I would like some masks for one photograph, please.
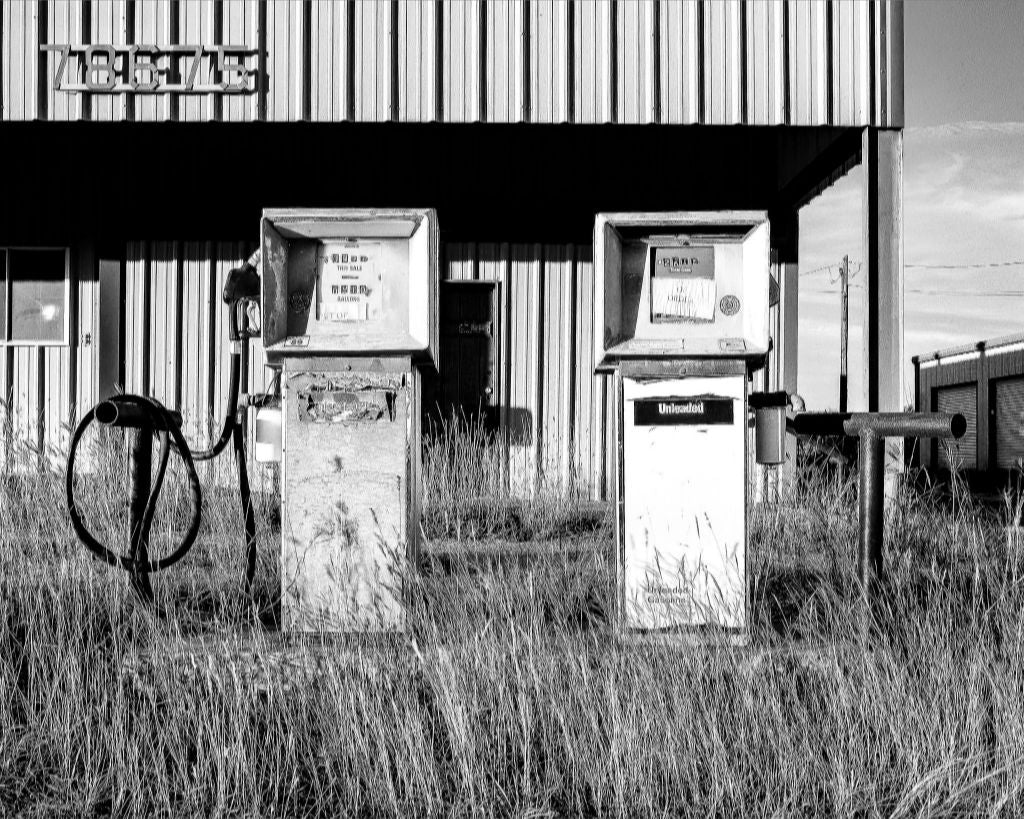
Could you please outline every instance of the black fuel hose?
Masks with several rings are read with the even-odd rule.
[[[192,457],[197,461],[208,461],[218,456],[232,440],[234,428],[237,424],[237,408],[240,385],[240,377],[242,349],[230,352],[230,363],[228,397],[226,411],[221,433],[218,439],[210,448],[193,452]],[[240,338],[237,313],[237,304],[230,304],[228,310],[229,338],[234,345]],[[241,339],[243,344],[248,339]]]
[[[238,311],[245,305],[234,301],[228,309],[229,335],[232,345],[227,406],[221,434],[210,448],[193,452],[181,432],[178,421],[162,404],[154,399],[136,395],[119,395],[111,401],[136,406],[147,418],[149,428],[155,433],[159,443],[158,466],[138,532],[133,533],[128,555],[118,554],[96,539],[85,526],[75,500],[73,480],[79,443],[85,431],[97,419],[95,406],[83,418],[72,436],[67,463],[66,490],[69,513],[75,533],[92,553],[109,564],[131,572],[133,587],[145,602],[152,603],[152,594],[146,575],[172,566],[185,556],[196,540],[201,520],[201,490],[195,462],[211,460],[221,454],[229,443],[233,443],[241,507],[244,523],[245,555],[243,577],[246,592],[251,596],[256,564],[256,527],[246,460],[245,425],[239,418],[238,403],[243,370],[247,371],[249,327],[246,315],[239,323]],[[169,555],[156,559],[139,558],[139,552],[147,542],[164,478],[171,448],[175,450],[184,462],[192,498],[193,509],[189,527],[184,537]]]
[[[238,403],[243,369],[247,372],[247,361],[242,359],[248,355],[249,328],[244,303],[235,301],[228,304],[228,335],[234,348],[230,355],[229,386],[224,421],[220,436],[211,447],[193,452],[192,456],[195,461],[208,461],[220,455],[231,442],[233,446],[244,530],[245,552],[243,579],[246,593],[251,594],[256,565],[256,527],[246,460],[244,423],[239,420]],[[239,322],[239,310],[242,310],[243,321]]]
[[[115,402],[134,405],[147,416],[151,428],[157,431],[160,444],[158,468],[150,492],[140,526],[128,555],[118,554],[96,539],[86,527],[78,510],[74,490],[75,466],[79,444],[86,429],[95,421],[96,408],[89,410],[76,428],[70,443],[66,475],[66,495],[71,522],[77,536],[94,555],[111,565],[121,567],[136,576],[166,569],[180,560],[194,544],[200,527],[202,498],[201,487],[190,450],[177,424],[165,407],[156,400],[142,396],[126,394],[117,396]],[[138,546],[146,542],[155,514],[157,501],[165,476],[171,439],[185,466],[193,507],[188,529],[179,544],[166,556],[154,559],[138,558]]]

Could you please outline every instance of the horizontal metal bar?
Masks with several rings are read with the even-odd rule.
[[[868,430],[881,437],[954,438],[961,438],[966,431],[967,423],[965,417],[959,413],[800,413],[793,418],[792,428],[799,435],[858,436],[862,430]]]

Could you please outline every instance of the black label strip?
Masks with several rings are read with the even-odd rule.
[[[648,399],[634,401],[634,425],[640,426],[655,425],[731,425],[734,421],[734,399],[726,397],[694,397],[684,398]]]

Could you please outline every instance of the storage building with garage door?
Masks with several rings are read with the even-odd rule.
[[[780,297],[773,315],[774,356],[753,387],[796,390],[799,209],[857,163],[865,166],[863,254],[867,295],[865,407],[895,411],[902,395],[902,281],[903,9],[900,2],[707,0],[21,0],[0,3],[0,266],[0,392],[5,408],[4,438],[60,448],[69,422],[116,388],[154,396],[181,411],[196,442],[222,406],[227,341],[218,293],[225,274],[255,247],[263,207],[424,207],[438,211],[442,259],[440,368],[431,403],[477,417],[499,431],[514,486],[529,491],[544,473],[572,483],[595,498],[606,496],[613,476],[610,388],[593,370],[592,242],[595,214],[604,211],[764,210],[771,219],[772,272]],[[249,390],[262,389],[266,377],[257,348]]]
[[[960,412],[968,421],[966,434],[957,442],[925,442],[918,455],[920,466],[942,473],[956,467],[981,483],[1000,483],[1024,466],[1024,335],[1016,335],[938,351],[913,357],[917,411]]]

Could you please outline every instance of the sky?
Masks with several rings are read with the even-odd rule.
[[[912,403],[913,355],[1024,331],[1024,265],[972,268],[967,266],[1024,259],[1024,0],[909,0],[905,5],[904,249],[905,259],[905,405]],[[851,409],[863,409],[861,226],[863,172],[859,166],[801,211],[798,389],[810,409],[837,408],[840,343],[838,264],[846,253],[851,261],[849,369]],[[919,265],[964,265],[954,269],[919,268]]]

